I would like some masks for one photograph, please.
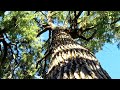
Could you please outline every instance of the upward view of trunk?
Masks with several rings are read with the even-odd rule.
[[[100,64],[94,55],[87,49],[83,47],[72,39],[70,35],[66,33],[63,29],[57,29],[52,31],[52,51],[51,62],[49,66],[49,68],[47,74],[47,79],[111,79],[111,78],[106,71],[102,68]]]

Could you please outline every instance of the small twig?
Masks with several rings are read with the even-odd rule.
[[[45,14],[41,11],[40,11],[46,18],[48,16]]]
[[[37,68],[39,63],[41,63],[41,61],[46,59],[50,54],[52,50],[50,50],[42,59],[37,62],[36,67]]]

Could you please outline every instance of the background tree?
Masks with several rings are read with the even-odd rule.
[[[28,79],[35,78],[35,75],[39,75],[40,77],[45,78],[46,73],[48,69],[48,66],[51,61],[50,49],[52,39],[53,39],[52,35],[53,29],[56,29],[56,25],[58,27],[62,27],[62,29],[66,30],[65,32],[76,42],[88,49],[95,54],[97,51],[102,50],[102,46],[107,42],[108,43],[113,43],[113,40],[118,42],[119,38],[120,29],[119,31],[120,24],[119,26],[120,15],[119,17],[120,12],[118,11],[8,11],[1,11],[0,14],[1,17],[0,22],[0,78],[4,78],[15,79],[19,78],[21,79],[26,78]],[[49,31],[49,36],[48,40],[41,40],[41,39],[40,35],[47,31]],[[38,67],[36,69],[36,63]],[[119,43],[118,46],[119,48]]]

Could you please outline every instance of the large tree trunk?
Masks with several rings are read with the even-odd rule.
[[[100,64],[94,55],[87,49],[83,47],[72,39],[70,35],[65,32],[64,30],[60,29],[58,30],[53,30],[52,33],[52,53],[51,62],[48,71],[47,75],[47,79],[111,79],[111,78],[106,71],[102,68]]]

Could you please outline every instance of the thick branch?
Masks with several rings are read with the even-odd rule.
[[[44,30],[39,33],[38,33],[37,37],[41,35],[41,34],[45,32],[49,29],[50,30],[55,28],[55,26],[52,21],[52,17],[51,19],[52,15],[52,11],[48,11],[47,17],[48,23],[49,24],[43,25],[45,24],[41,24],[43,28],[44,26],[45,29]],[[39,24],[41,23],[39,22],[38,22],[35,18],[35,21]]]
[[[78,19],[80,15],[81,15],[83,11],[79,11],[77,15],[76,14],[75,18]]]
[[[38,32],[38,35],[36,37],[40,36],[42,34],[48,30],[48,29],[52,29],[51,28],[48,24],[42,24],[35,18],[33,19],[36,21],[39,26],[42,26],[40,27],[45,29],[44,30],[40,32]]]
[[[82,13],[84,11],[79,11],[77,15],[75,10],[74,13],[74,19],[70,21],[72,22],[70,22],[71,24],[70,28],[72,28],[73,25],[75,30],[77,27],[77,20]],[[70,18],[71,20],[71,17]]]
[[[45,28],[45,29],[38,33],[37,37],[44,33],[45,32],[49,29],[51,28]]]

